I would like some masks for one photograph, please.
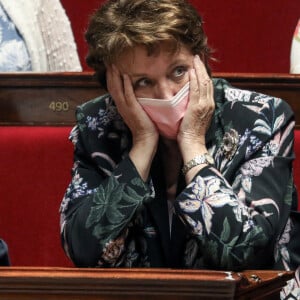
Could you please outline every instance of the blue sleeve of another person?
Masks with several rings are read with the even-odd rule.
[[[4,241],[0,239],[0,266],[9,266],[10,264],[9,256],[8,253],[8,249],[7,245]]]

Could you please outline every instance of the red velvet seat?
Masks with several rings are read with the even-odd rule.
[[[1,173],[0,180],[0,237],[6,241],[9,247],[11,261],[11,265],[38,266],[72,266],[65,255],[60,244],[59,229],[59,206],[65,190],[71,177],[70,172],[72,164],[72,144],[67,140],[71,127],[25,127],[0,127],[0,157],[1,161],[0,166]]]

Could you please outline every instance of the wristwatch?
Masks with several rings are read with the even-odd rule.
[[[189,161],[183,166],[182,171],[183,175],[185,175],[189,170],[198,165],[204,164],[213,165],[214,165],[214,160],[212,156],[208,153],[204,153],[206,154],[199,155],[195,157],[191,160]]]

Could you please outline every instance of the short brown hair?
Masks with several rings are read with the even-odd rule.
[[[203,29],[201,17],[193,6],[184,0],[108,0],[92,16],[85,36],[89,49],[86,61],[89,66],[95,70],[98,79],[102,85],[106,88],[106,84],[105,75],[106,71],[105,64],[110,64],[114,62],[123,51],[136,45],[144,45],[151,56],[161,41],[172,41],[175,49],[182,44],[190,48],[193,54],[201,54],[209,73],[208,59],[211,51],[207,44],[207,38]]]

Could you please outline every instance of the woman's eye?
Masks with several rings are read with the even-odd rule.
[[[179,66],[178,68],[177,66],[173,72],[174,77],[177,78],[182,76],[186,73],[187,69],[187,68],[183,66]]]
[[[135,88],[146,87],[151,84],[150,80],[146,78],[141,78],[143,79],[140,79],[134,83],[134,86]]]

